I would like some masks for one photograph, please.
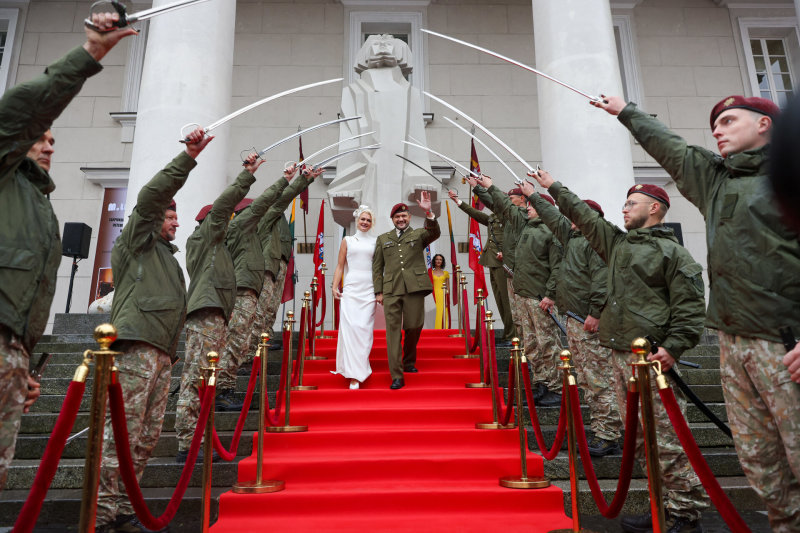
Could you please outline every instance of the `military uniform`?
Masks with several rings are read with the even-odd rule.
[[[373,284],[376,295],[383,292],[383,305],[387,331],[387,348],[390,373],[393,380],[403,378],[403,371],[414,366],[416,361],[416,347],[424,323],[424,298],[432,292],[432,284],[428,275],[424,248],[440,237],[440,229],[437,220],[425,218],[425,229],[412,229],[408,226],[399,238],[397,230],[393,229],[377,238],[373,262]],[[401,347],[401,325],[405,335],[405,339]]]
[[[721,157],[701,147],[693,146],[632,104],[628,104],[619,115],[619,119],[642,145],[670,174],[682,194],[697,207],[705,218],[708,253],[708,273],[711,286],[706,325],[719,331],[721,373],[728,414],[738,455],[748,479],[767,506],[771,527],[776,531],[800,531],[800,416],[800,385],[793,382],[781,359],[786,352],[777,330],[782,326],[791,326],[796,336],[800,330],[800,241],[783,223],[776,207],[767,175],[769,146]]]
[[[570,311],[580,316],[599,318],[606,303],[608,268],[578,229],[571,229],[572,223],[538,194],[533,194],[529,199],[542,220],[564,246],[563,262],[558,272],[556,295],[556,306],[564,312]],[[585,393],[585,404],[589,406],[591,428],[595,436],[607,441],[616,441],[621,435],[621,421],[612,381],[607,370],[611,363],[610,350],[600,345],[598,333],[584,331],[582,324],[573,318],[567,318],[566,324],[568,340],[577,372],[578,381]]]
[[[696,345],[702,335],[705,312],[702,269],[678,242],[672,231],[662,226],[653,226],[625,232],[606,220],[565,187],[556,181],[549,189],[563,214],[576,224],[608,266],[608,301],[601,314],[599,331],[601,344],[613,349],[615,384],[620,414],[624,417],[627,380],[631,372],[627,364],[631,358],[630,345],[635,338],[650,335],[677,360],[688,349]],[[665,505],[671,517],[680,517],[693,521],[709,506],[709,498],[693,470],[653,386],[650,392],[654,407],[659,456],[665,491]],[[640,427],[637,442],[637,455],[642,461],[643,439]],[[685,417],[685,401],[676,389],[681,409]]]
[[[208,213],[187,241],[187,268],[190,278],[186,325],[186,347],[175,421],[179,452],[188,451],[200,413],[200,402],[197,383],[203,375],[202,368],[208,366],[207,354],[212,351],[219,353],[224,345],[226,325],[233,308],[236,285],[235,272],[232,257],[224,242],[229,221],[235,207],[246,195],[256,178],[247,170],[243,170],[234,183],[228,186],[216,200]]]
[[[504,340],[509,340],[517,335],[511,313],[506,273],[502,267],[503,261],[497,258],[498,254],[502,252],[503,246],[504,225],[502,221],[497,215],[485,213],[471,206],[467,202],[459,201],[458,206],[461,210],[487,228],[487,239],[478,264],[489,268],[492,289],[496,305],[504,326]]]
[[[174,256],[178,249],[160,235],[165,213],[173,197],[185,182],[197,162],[183,151],[139,191],[136,205],[114,246],[111,260],[115,283],[115,295],[110,319],[118,331],[118,339],[112,348],[123,353],[115,359],[125,404],[127,425],[135,470],[139,479],[161,433],[171,374],[171,357],[175,354],[186,311],[187,296],[183,272]],[[119,515],[132,515],[133,510],[119,477],[119,467],[110,416],[106,415],[96,523],[98,527],[108,524]]]

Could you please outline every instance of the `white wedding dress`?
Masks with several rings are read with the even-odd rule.
[[[376,308],[376,300],[373,286],[372,265],[376,238],[358,230],[355,236],[346,236],[347,251],[342,293],[340,304],[340,313],[335,374],[340,374],[346,378],[363,382],[372,372],[369,362],[369,357],[373,342],[373,331]]]

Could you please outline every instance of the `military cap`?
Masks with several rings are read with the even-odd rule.
[[[521,188],[517,187],[508,191],[508,196],[515,195],[519,196],[523,196],[523,192],[522,192]]]
[[[627,197],[634,193],[641,193],[655,199],[669,207],[670,207],[669,197],[664,189],[658,186],[650,184],[637,184],[630,188],[627,193]]]
[[[404,203],[398,203],[393,206],[390,213],[390,218],[394,216],[396,214],[400,212],[408,212],[408,206]]]
[[[594,201],[589,199],[585,199],[584,202],[591,208],[600,214],[601,217],[604,217],[604,213],[601,207],[598,203]],[[638,192],[642,192],[640,191],[635,191]],[[668,203],[667,201],[667,205],[669,205]]]
[[[775,103],[768,99],[757,97],[746,97],[739,95],[732,95],[718,102],[712,109],[710,116],[710,126],[713,131],[715,120],[723,111],[736,108],[747,109],[770,117],[774,119],[780,114],[780,109]]]
[[[198,223],[199,222],[203,221],[206,216],[208,215],[212,208],[212,204],[211,204],[204,206],[199,212],[195,219]]]
[[[249,206],[253,201],[253,199],[247,198],[243,198],[235,207],[233,211],[237,213],[242,210]]]
[[[553,198],[547,194],[543,193],[541,193],[540,196],[547,201],[552,205],[555,206],[555,202]]]

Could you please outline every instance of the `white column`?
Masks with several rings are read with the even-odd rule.
[[[796,16],[798,20],[799,23],[800,21],[800,0],[794,0],[795,8],[796,12]]]
[[[538,77],[538,101],[543,167],[582,198],[591,198],[602,205],[607,219],[622,226],[621,206],[626,192],[634,183],[629,133],[614,117],[599,109],[590,106],[586,98],[546,79]],[[536,68],[589,94],[623,95],[609,0],[532,0],[535,47]]]
[[[126,205],[126,222],[135,204],[139,190],[185,147],[179,143],[181,126],[193,122],[206,125],[230,113],[236,1],[232,0],[211,0],[151,19],[141,84]],[[198,158],[198,165],[192,172],[186,184],[176,196],[178,218],[180,225],[175,243],[182,250],[175,256],[185,267],[185,243],[195,226],[194,218],[201,207],[212,202],[227,184],[226,167],[228,136],[227,125],[213,131],[216,137]],[[154,0],[153,6],[167,4],[173,0]]]

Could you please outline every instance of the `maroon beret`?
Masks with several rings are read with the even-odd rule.
[[[658,186],[650,184],[637,184],[630,188],[627,193],[627,197],[634,193],[641,193],[655,199],[669,207],[670,207],[669,197],[664,189]]]
[[[233,211],[237,213],[242,210],[249,206],[253,201],[253,199],[247,198],[243,198],[235,207]]]
[[[390,213],[390,218],[394,216],[396,213],[401,212],[408,212],[408,206],[404,203],[398,203],[393,206]]]
[[[172,199],[167,209],[167,210],[171,210],[176,211],[176,203],[174,199]]]
[[[547,194],[543,193],[541,193],[540,196],[547,201],[552,205],[555,206],[555,202],[553,198]]]
[[[591,208],[600,214],[601,217],[604,217],[604,213],[601,207],[598,203],[594,201],[589,199],[585,199],[584,202]],[[636,192],[640,192],[642,191],[638,191]]]
[[[204,206],[199,212],[195,219],[198,223],[199,222],[203,221],[206,216],[208,215],[212,208],[212,204],[211,204]]]
[[[522,192],[521,188],[517,187],[508,191],[508,196],[514,195],[523,196],[523,192]]]
[[[717,103],[712,109],[710,116],[710,124],[712,131],[714,128],[714,123],[717,117],[725,110],[736,108],[747,109],[770,117],[776,119],[780,113],[779,107],[771,100],[759,97],[746,97],[739,95],[734,95],[726,98]]]

